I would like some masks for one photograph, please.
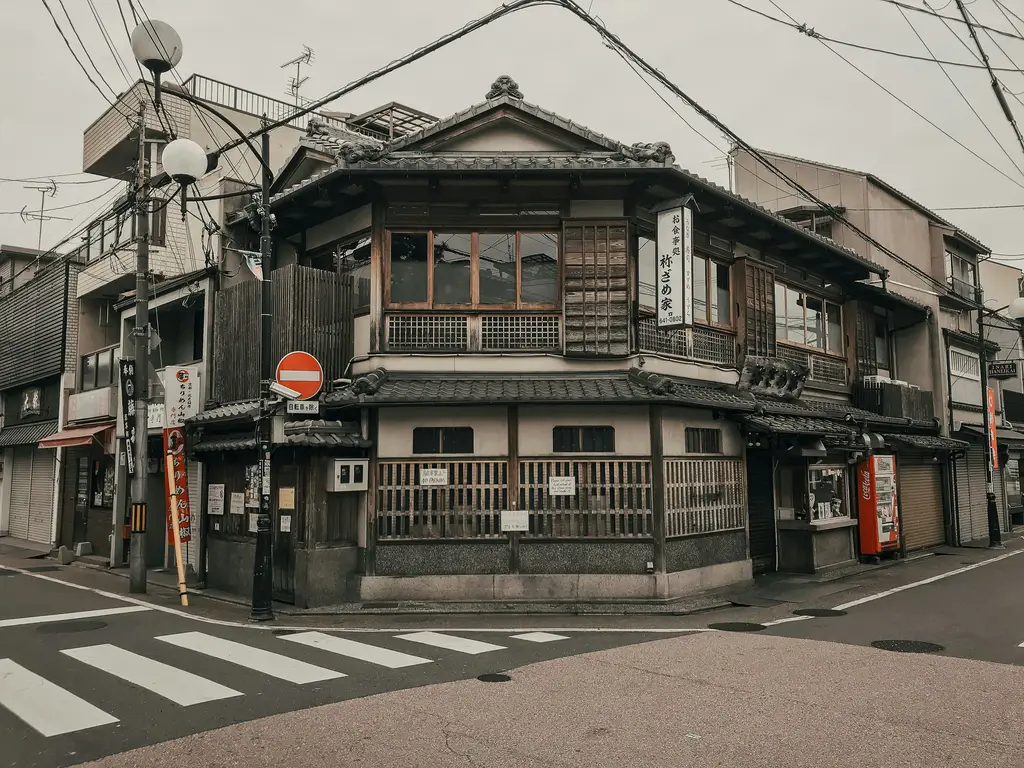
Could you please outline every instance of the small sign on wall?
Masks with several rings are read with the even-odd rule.
[[[577,492],[576,489],[576,480],[575,476],[549,476],[548,481],[548,495],[553,496],[575,496]]]
[[[305,401],[297,400],[289,400],[286,404],[286,413],[291,414],[319,415],[320,411],[320,402],[316,400]]]
[[[527,532],[529,529],[528,510],[502,510],[500,514],[500,527],[502,532]]]
[[[241,515],[245,513],[244,506],[244,494],[240,492],[232,492],[230,495],[230,513],[233,514]]]
[[[224,504],[225,484],[210,484],[208,487],[208,502],[207,513],[210,515],[224,515]]]
[[[295,507],[295,488],[289,487],[279,487],[279,496],[278,507],[282,510],[293,510]]]
[[[248,513],[248,532],[253,533],[257,533],[258,529],[257,523],[258,517],[258,513]]]
[[[448,469],[446,468],[421,468],[419,471],[419,485],[431,487],[442,486],[448,485]]]
[[[290,515],[281,515],[280,518],[280,532],[291,532],[291,519],[292,519]]]

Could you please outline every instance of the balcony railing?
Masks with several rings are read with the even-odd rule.
[[[701,326],[695,326],[687,332],[687,329],[658,329],[656,318],[644,317],[639,321],[639,346],[641,351],[731,367],[736,365],[736,338],[734,332]]]
[[[978,301],[978,288],[970,282],[954,276],[947,276],[947,285],[951,293],[961,298],[974,302]]]
[[[562,352],[561,319],[560,315],[519,313],[477,315],[452,313],[432,314],[391,314],[386,317],[387,351],[450,352]]]
[[[933,392],[892,383],[879,382],[879,383],[861,383],[856,387],[852,398],[855,405],[878,415],[899,418],[907,418],[920,421],[928,421],[934,418]]]
[[[788,346],[780,343],[777,347],[777,356],[782,360],[807,367],[809,371],[808,382],[846,387],[848,383],[848,367],[845,359],[835,357],[800,348]]]

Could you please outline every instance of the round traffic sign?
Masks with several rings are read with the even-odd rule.
[[[297,393],[295,399],[306,400],[315,396],[322,388],[324,375],[322,367],[317,359],[309,353],[301,351],[294,351],[285,355],[278,364],[275,377],[278,384]]]

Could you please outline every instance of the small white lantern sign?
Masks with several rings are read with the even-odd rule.
[[[575,476],[549,476],[548,481],[548,496],[575,496],[577,492],[576,489],[576,480]]]

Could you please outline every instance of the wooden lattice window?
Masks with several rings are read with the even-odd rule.
[[[630,350],[629,290],[626,222],[605,224],[566,225],[563,230],[565,355],[627,355]]]
[[[776,354],[776,338],[774,292],[774,270],[768,265],[749,259],[742,259],[737,271],[741,277],[740,303],[745,309],[742,332],[740,340],[744,357],[748,356],[773,358]]]

